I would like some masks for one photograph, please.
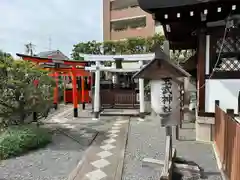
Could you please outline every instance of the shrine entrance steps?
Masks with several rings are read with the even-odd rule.
[[[123,116],[134,117],[138,117],[139,115],[139,110],[135,109],[104,109],[100,114],[100,116]]]

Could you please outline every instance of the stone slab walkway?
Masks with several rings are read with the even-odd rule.
[[[74,172],[69,179],[73,180],[121,180],[122,171],[125,148],[127,137],[128,132],[129,118],[126,117],[122,118],[116,117],[115,118],[115,122],[111,128],[106,132],[99,134],[98,136],[92,145],[88,150],[85,155],[84,159]]]
[[[79,110],[79,117],[75,118],[73,115],[71,106],[66,106],[64,111],[59,113],[53,117],[47,123],[57,123],[68,129],[68,134],[72,135],[78,132],[75,131],[83,132],[82,131],[88,132],[86,136],[91,135],[90,131],[98,133],[96,138],[89,148],[85,151],[84,156],[79,163],[75,169],[69,174],[68,180],[121,180],[125,148],[128,134],[129,121],[129,117],[118,117],[112,116],[106,117],[102,117],[97,121],[92,119],[91,108],[87,107],[87,110]],[[78,139],[75,135],[74,138]]]

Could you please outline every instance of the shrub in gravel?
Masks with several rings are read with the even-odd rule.
[[[0,133],[0,160],[1,160],[13,157],[19,156],[32,150],[44,147],[52,141],[52,137],[50,131],[46,129],[39,127],[35,125],[23,125],[21,126],[10,126]]]

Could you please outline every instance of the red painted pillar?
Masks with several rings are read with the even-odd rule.
[[[84,111],[85,107],[85,77],[83,76],[81,76],[81,95],[82,99],[81,97],[82,103],[82,108]]]
[[[88,85],[89,83],[88,88],[88,93],[89,91],[88,97],[89,95],[88,100],[89,98],[88,103],[90,103],[92,102],[92,79],[90,75],[88,78]]]
[[[58,107],[58,95],[59,97],[58,93],[59,95],[58,90],[58,72],[55,72],[54,75],[55,80],[56,84],[55,88],[54,89],[54,108],[57,109]]]
[[[72,85],[73,99],[74,111],[73,109],[74,115],[74,117],[78,117],[78,101],[77,99],[78,97],[77,92],[78,94],[77,89],[77,83],[76,76],[75,67],[73,67],[72,72]]]
[[[64,103],[66,104],[67,103],[66,100],[66,91],[67,77],[68,77],[67,74],[64,74]]]

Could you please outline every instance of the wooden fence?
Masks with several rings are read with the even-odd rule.
[[[119,107],[138,107],[139,103],[138,101],[137,103],[137,96],[135,90],[124,90],[118,89],[120,90],[101,90],[100,93],[101,101],[101,105],[104,107],[112,107],[110,108]]]
[[[216,148],[218,154],[221,162],[222,168],[226,176],[229,180],[239,180],[240,178],[240,123],[235,120],[234,115],[234,111],[232,110],[227,110],[227,112],[223,111],[219,106],[219,101],[216,101],[215,106],[215,134],[214,141]]]

